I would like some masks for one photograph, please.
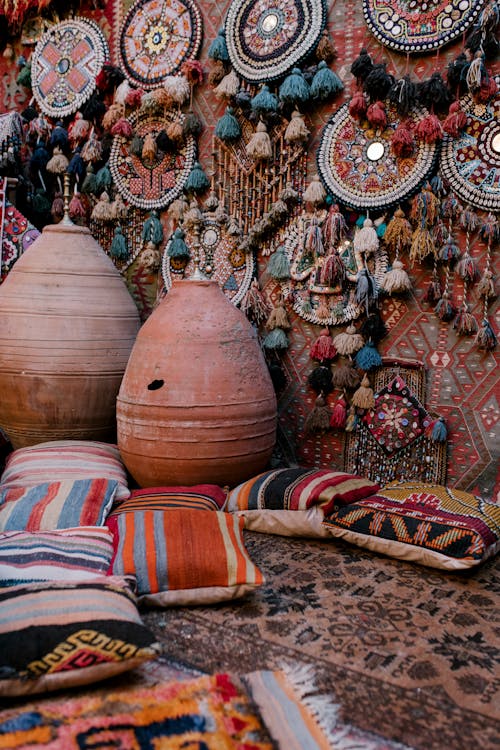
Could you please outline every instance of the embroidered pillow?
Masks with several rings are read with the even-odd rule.
[[[76,583],[57,582],[23,585],[0,589],[0,696],[25,695],[93,683],[136,667],[146,660],[155,658],[161,649],[154,636],[141,622],[130,580],[114,577],[104,577]]]
[[[48,482],[34,486],[5,489],[0,490],[0,532],[11,531],[44,531],[81,526],[103,526],[111,508],[118,485],[116,481],[100,478],[98,479],[82,479],[71,481]]]
[[[45,442],[15,450],[8,455],[3,473],[0,478],[0,489],[23,488],[48,482],[82,479],[105,478],[117,482],[116,501],[124,500],[130,495],[125,468],[116,445],[97,441],[60,440]]]
[[[113,575],[135,575],[139,602],[159,606],[194,604],[204,604],[237,598],[251,591],[263,582],[263,575],[250,558],[244,544],[242,533],[243,521],[231,514],[210,510],[174,509],[165,511],[151,510],[120,513],[109,518],[107,523],[115,535],[115,553],[111,568]]]
[[[226,502],[226,493],[220,486],[208,484],[206,485],[163,487],[136,489],[132,490],[129,498],[121,503],[113,510],[111,516],[117,513],[144,510],[167,510],[179,508],[222,511]]]
[[[72,581],[104,576],[108,573],[113,553],[113,536],[107,527],[86,526],[46,532],[35,532],[13,531],[0,534],[0,587],[10,586],[41,581]]]
[[[359,546],[397,558],[437,568],[453,570],[467,569],[478,565],[497,553],[500,547],[500,506],[483,500],[467,492],[438,485],[405,482],[401,483],[395,482],[388,485],[374,495],[337,511],[324,520],[324,525],[333,536],[342,538]]]
[[[246,528],[251,530],[288,536],[328,537],[322,524],[324,515],[341,506],[366,497],[377,491],[379,485],[365,478],[352,474],[324,469],[312,469],[296,467],[271,470],[260,474],[242,483],[229,492],[226,509],[243,517]]]

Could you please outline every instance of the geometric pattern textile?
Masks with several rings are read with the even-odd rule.
[[[121,503],[112,511],[111,515],[126,512],[133,512],[143,510],[151,510],[160,511],[178,508],[219,511],[223,509],[226,502],[226,492],[220,487],[216,485],[197,485],[193,486],[163,487],[138,489],[132,490],[129,498]]]

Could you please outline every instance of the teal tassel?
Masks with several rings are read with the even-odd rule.
[[[159,245],[163,240],[163,227],[159,219],[156,211],[151,211],[150,215],[144,223],[142,234],[142,240],[145,242],[151,242],[155,245]]]
[[[225,113],[217,122],[214,132],[216,137],[225,142],[233,142],[239,139],[241,135],[241,128],[237,119],[234,115],[234,111],[232,107],[227,107]]]
[[[185,234],[181,228],[177,228],[174,232],[168,247],[167,253],[169,257],[183,260],[185,259],[189,260],[191,256],[189,249],[184,240]]]
[[[91,163],[89,163],[86,171],[86,175],[81,188],[81,192],[84,194],[97,194],[97,185],[96,176],[93,167]]]
[[[280,246],[270,257],[267,268],[269,275],[276,280],[286,280],[290,278],[290,263],[283,246]]]
[[[259,91],[251,100],[251,109],[258,114],[265,114],[271,112],[276,112],[278,109],[278,98],[274,93],[270,92],[269,88],[265,83]]]
[[[328,67],[326,62],[323,59],[319,64],[316,72],[313,78],[310,89],[311,97],[316,100],[325,101],[335,96],[343,90],[344,86],[337,74]]]
[[[34,211],[39,214],[49,213],[51,209],[51,204],[45,192],[42,188],[37,188],[33,198],[32,206]]]
[[[31,62],[22,67],[16,79],[17,84],[27,88],[31,88],[32,83],[31,78]]]
[[[117,260],[126,260],[128,257],[128,251],[125,237],[124,237],[121,226],[119,224],[115,230],[112,242],[110,248],[110,256]]]
[[[225,32],[224,28],[221,28],[218,33],[215,39],[211,43],[208,50],[208,57],[213,60],[218,60],[224,62],[229,61],[229,56],[226,43]]]
[[[447,438],[447,429],[443,418],[439,417],[433,424],[430,434],[431,439],[435,442],[439,442],[444,443]]]
[[[109,192],[113,182],[111,173],[109,167],[105,165],[100,168],[95,176],[96,194],[100,194],[105,191]]]
[[[288,348],[289,344],[288,337],[285,331],[281,328],[275,328],[267,334],[263,341],[263,345],[265,349],[279,350],[283,350]]]
[[[189,175],[185,184],[184,189],[185,193],[202,193],[209,188],[210,183],[199,162],[195,162],[194,166]]]
[[[382,359],[376,348],[375,344],[371,341],[368,341],[355,355],[356,366],[361,369],[366,371],[382,365]]]
[[[310,99],[310,89],[309,85],[305,79],[302,72],[299,68],[293,68],[291,73],[285,78],[280,87],[279,92],[279,97],[282,103],[294,106],[304,104]]]

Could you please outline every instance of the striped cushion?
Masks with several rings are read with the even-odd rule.
[[[11,531],[44,531],[81,526],[102,526],[111,508],[117,488],[117,482],[101,478],[97,479],[81,479],[73,481],[48,482],[31,487],[15,489],[1,489],[0,494],[0,532]]]
[[[138,489],[132,490],[129,498],[121,503],[113,510],[111,515],[123,512],[130,512],[142,510],[166,510],[178,508],[205,510],[222,510],[226,501],[226,493],[222,488],[216,485],[206,485],[162,487]]]
[[[359,500],[376,492],[379,487],[376,483],[357,475],[325,469],[311,469],[299,467],[270,470],[260,474],[242,483],[229,492],[226,510],[244,516],[246,529],[289,536],[328,537],[322,524],[324,516],[337,508]]]
[[[59,582],[23,585],[0,589],[0,695],[23,695],[91,683],[131,669],[156,656],[160,649],[152,633],[143,625],[137,609],[135,596],[127,579],[112,577],[105,577],[73,583]]]
[[[114,575],[132,574],[136,576],[139,601],[151,605],[202,604],[236,598],[252,590],[263,582],[262,574],[250,558],[244,545],[242,533],[243,522],[235,516],[223,512],[185,509],[163,511],[147,510],[119,514],[109,518],[107,523],[114,533],[116,548],[111,570]]]
[[[0,533],[0,587],[10,586],[39,581],[54,581],[61,580],[72,581],[103,576],[108,572],[113,554],[113,536],[107,527],[86,526],[82,527],[58,530],[50,532],[27,532],[19,531]]]
[[[106,478],[117,482],[116,502],[125,499],[130,495],[126,471],[116,445],[97,441],[62,440],[58,441],[50,441],[18,449],[9,454],[0,481],[0,489],[6,489],[32,486],[47,482],[80,479]]]

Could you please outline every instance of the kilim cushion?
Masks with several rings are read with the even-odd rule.
[[[0,532],[11,531],[44,531],[81,526],[102,526],[111,508],[118,485],[116,481],[100,478],[47,482],[33,486],[0,490]]]
[[[322,524],[324,516],[337,508],[369,496],[378,490],[379,485],[360,476],[326,469],[311,469],[296,467],[266,471],[242,483],[230,491],[226,509],[243,517],[245,522],[245,529],[288,536],[323,537],[328,536]]]
[[[127,474],[116,445],[97,441],[60,440],[45,442],[15,450],[9,454],[0,481],[0,490],[5,489],[33,486],[46,482],[80,479],[106,478],[117,482],[116,502],[129,497]]]
[[[150,510],[120,513],[108,519],[107,523],[115,535],[116,548],[111,570],[114,575],[135,575],[137,580],[137,590],[140,602],[160,606],[209,603],[231,599],[244,595],[263,583],[263,575],[250,558],[245,547],[242,533],[243,521],[231,514],[211,510],[173,509],[164,511]]]
[[[177,508],[187,508],[203,510],[222,510],[226,502],[226,492],[217,485],[208,484],[206,485],[162,487],[137,489],[132,490],[129,498],[113,509],[112,514],[141,510],[167,510]]]
[[[153,635],[143,624],[137,610],[135,596],[127,579],[109,576],[76,583],[57,582],[23,585],[0,589],[0,696],[24,695],[92,683],[128,670],[157,655],[160,649]]]
[[[10,586],[41,581],[54,581],[59,580],[72,581],[100,577],[108,573],[113,553],[113,536],[107,527],[87,526],[46,532],[33,532],[14,531],[0,534],[0,587]]]
[[[454,570],[465,569],[478,565],[496,553],[500,547],[500,506],[483,500],[467,492],[438,485],[404,482],[393,482],[372,496],[335,512],[325,519],[323,524],[331,534],[368,549],[408,561],[420,563],[431,567]]]

